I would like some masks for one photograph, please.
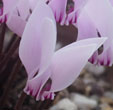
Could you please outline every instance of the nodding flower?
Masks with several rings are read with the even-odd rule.
[[[22,34],[24,30],[25,26],[29,16],[30,16],[30,4],[28,0],[2,0],[3,4],[3,6],[0,10],[1,10],[0,13],[1,11],[0,16],[0,23],[1,23],[5,22],[9,28],[11,30],[19,36],[22,36]]]
[[[63,24],[67,25],[71,24],[76,23],[77,17],[78,17],[80,12],[84,6],[87,2],[89,0],[74,0],[72,1],[74,6],[69,8],[68,10],[67,6],[68,8],[68,0],[61,0],[63,1],[59,0],[51,0],[48,4],[52,9],[53,12],[55,17],[56,21],[62,25],[65,25]]]
[[[91,38],[83,40],[78,41],[71,44],[56,51],[55,52],[56,40],[57,31],[56,28],[56,23],[53,11],[48,4],[47,4],[41,0],[37,3],[37,4],[34,10],[29,18],[28,23],[27,23],[21,39],[19,50],[19,55],[22,62],[25,67],[27,72],[28,78],[26,86],[24,90],[28,95],[30,95],[34,96],[37,100],[54,99],[55,94],[53,93],[59,91],[71,85],[78,76],[90,57],[91,57],[94,52],[95,51],[105,42],[106,38]]]
[[[113,42],[113,11],[113,6],[109,0],[89,0],[80,14],[80,16],[78,18],[76,26],[77,26],[78,30],[78,40],[94,37],[96,38],[101,37],[105,37],[109,38],[107,40],[99,50],[95,52],[93,56],[91,57],[89,61],[94,64],[100,65],[104,65],[111,66],[113,63],[113,48],[112,50]],[[101,49],[101,53],[100,51]]]

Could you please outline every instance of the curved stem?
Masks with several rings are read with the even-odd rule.
[[[21,67],[21,63],[18,57],[18,60],[9,78],[6,84],[6,88],[5,89],[2,97],[0,101],[0,106],[4,106],[4,105],[6,102],[8,94],[10,90],[12,84],[15,78]]]
[[[4,40],[5,36],[6,28],[6,24],[4,22],[1,33],[0,34],[0,55],[2,53]]]
[[[4,68],[2,67],[8,62],[10,58],[14,53],[18,47],[20,42],[20,38],[17,38],[15,42],[13,44],[9,50],[6,55],[0,63],[0,68]]]
[[[15,106],[15,110],[23,110],[21,108],[24,101],[27,95],[24,91],[23,91],[20,97]]]

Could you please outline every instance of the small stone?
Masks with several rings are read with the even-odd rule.
[[[68,98],[69,96],[69,91],[68,93],[67,89],[65,89],[63,90],[57,94],[57,95],[54,101],[54,104],[58,103],[59,101],[60,100],[64,98]]]
[[[96,83],[97,82],[95,78],[94,78],[92,74],[88,73],[85,73],[83,80],[83,81],[85,84]]]
[[[80,78],[76,79],[76,80],[72,85],[68,87],[68,91],[71,92],[75,92],[84,93],[85,91],[86,86],[81,78]]]
[[[103,96],[100,100],[102,104],[103,103],[112,104],[113,106],[113,102],[112,98],[104,97]]]
[[[88,91],[88,87],[89,89],[89,93],[91,94],[95,94],[100,96],[103,95],[104,91],[104,89],[102,87],[95,83],[92,83],[90,84],[86,87],[87,92],[86,90],[87,93]]]
[[[67,98],[60,100],[57,104],[50,108],[50,110],[78,110],[77,106],[70,100]]]
[[[100,80],[99,79],[98,84],[100,87],[105,89],[106,90],[111,88],[110,84],[108,83],[104,80]]]
[[[113,110],[113,107],[112,107],[107,104],[101,104],[100,106],[101,110]]]
[[[99,99],[100,97],[96,95],[93,95],[92,94],[91,99],[98,101],[99,101]]]
[[[91,99],[79,94],[73,94],[75,93],[71,94],[71,99],[80,109],[83,105],[83,107],[88,108],[95,108],[97,105],[97,101],[93,99]]]
[[[108,91],[104,93],[104,96],[112,99],[113,101],[113,92]]]
[[[85,93],[87,96],[91,93],[92,87],[91,86],[87,86],[85,89]]]

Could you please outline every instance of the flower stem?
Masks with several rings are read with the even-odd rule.
[[[23,91],[15,106],[15,110],[23,110],[21,108],[24,101],[27,95],[24,91]]]
[[[18,47],[20,42],[20,38],[17,38],[16,40],[10,48],[6,55],[0,63],[0,68],[4,68],[2,67],[6,65],[5,64],[9,61],[10,58],[14,53]]]
[[[5,102],[6,104],[7,97],[13,82],[15,78],[21,67],[21,63],[19,59],[19,57],[17,61],[17,62],[8,80],[6,84],[6,88],[5,89],[2,97],[0,101],[0,106],[4,106]]]
[[[4,53],[8,53],[7,52],[10,48],[15,40],[16,40],[17,36],[18,35],[14,34],[11,36],[11,39],[9,43],[8,43],[6,48],[5,49]]]
[[[0,55],[2,53],[4,40],[5,36],[6,28],[6,24],[4,22],[1,33],[0,34]]]

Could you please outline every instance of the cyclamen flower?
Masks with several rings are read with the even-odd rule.
[[[81,9],[82,9],[88,0],[73,0],[74,4],[74,6],[73,11],[69,11],[69,13],[66,12],[67,2],[69,0],[61,0],[63,1],[59,0],[51,0],[48,5],[51,7],[55,17],[56,21],[60,23],[62,25],[66,24],[67,25],[74,23],[76,23],[76,21]]]
[[[22,34],[24,30],[26,23],[30,14],[30,5],[28,0],[5,0],[1,1],[3,2],[3,8],[1,8],[2,12],[0,18],[1,23],[6,22],[7,26],[15,33],[20,36],[22,36]],[[18,29],[17,27],[18,25]]]
[[[101,65],[106,65],[111,66],[113,63],[113,48],[112,50],[113,42],[113,9],[112,5],[111,5],[109,0],[89,0],[82,10],[79,17],[78,18],[76,26],[77,26],[78,30],[78,40],[89,38],[92,36],[93,37],[108,37],[108,40],[104,43],[103,48],[103,50],[100,54],[97,50],[94,54],[90,60],[91,63]]]
[[[103,44],[106,39],[104,38],[96,38],[84,40],[76,42],[73,43],[55,52],[56,38],[56,24],[55,19],[53,13],[51,9],[45,2],[40,0],[37,4],[33,12],[30,17],[28,22],[26,25],[20,44],[19,50],[19,54],[20,58],[26,69],[27,70],[28,78],[26,86],[24,90],[28,95],[30,95],[34,96],[37,100],[54,99],[54,92],[60,91],[61,90],[69,86],[78,76],[80,72],[87,62],[95,50],[96,50]]]

